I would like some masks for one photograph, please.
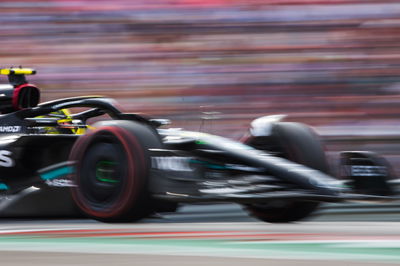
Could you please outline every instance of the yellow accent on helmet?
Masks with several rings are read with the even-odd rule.
[[[72,123],[73,119],[72,119],[70,111],[67,109],[61,109],[54,112],[50,113],[50,115],[56,115],[60,117],[57,121],[58,124],[62,127],[69,130],[74,134],[76,135],[80,135],[85,134],[87,129],[92,127],[88,126],[84,127],[78,127]],[[59,130],[57,128],[53,127],[45,127],[46,133],[49,134],[60,134]],[[39,116],[42,117],[47,117],[45,116]]]
[[[67,109],[62,109],[58,111],[66,117],[67,118],[58,120],[58,123],[71,123],[73,120],[71,116],[71,114],[69,110]],[[86,128],[74,128],[72,124],[71,129],[72,133],[76,134],[77,135],[81,135],[86,133]]]

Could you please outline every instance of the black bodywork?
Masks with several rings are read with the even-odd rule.
[[[337,200],[341,188],[336,180],[321,172],[290,161],[255,149],[247,145],[220,137],[196,132],[189,132],[171,129],[158,131],[164,138],[165,149],[153,151],[152,161],[153,173],[153,184],[154,193],[158,196],[179,201],[233,201],[241,203],[263,201],[269,198],[286,198],[296,197],[300,199],[323,200]]]
[[[140,116],[133,114],[125,114],[119,111],[113,104],[114,100],[106,98],[89,96],[63,99],[40,104],[38,106],[0,115],[0,179],[2,183],[1,187],[10,192],[18,191],[29,186],[51,179],[65,176],[72,169],[63,169],[66,167],[71,167],[67,160],[72,146],[80,135],[73,134],[67,127],[61,126],[58,123],[59,118],[48,115],[59,110],[74,107],[85,107],[91,109],[72,115],[71,119],[77,121],[77,123],[68,127],[84,127],[86,122],[90,118],[104,114],[108,114],[111,118],[137,121],[151,125],[156,124],[158,122],[148,120]],[[59,133],[55,134],[48,134],[44,129],[49,127],[56,127]]]
[[[112,99],[97,97],[74,97],[40,104],[36,107],[25,109],[2,115],[0,119],[0,178],[5,189],[11,192],[48,180],[62,178],[72,171],[73,165],[67,160],[72,146],[80,136],[69,132],[54,134],[41,133],[44,127],[60,127],[57,122],[58,118],[50,117],[42,117],[62,109],[80,107],[92,108],[83,112],[71,115],[73,120],[80,121],[76,126],[85,125],[89,118],[105,114],[116,120],[130,120],[146,124],[157,132],[162,139],[165,149],[150,150],[152,160],[151,191],[157,196],[185,201],[196,200],[234,200],[245,201],[265,198],[267,192],[285,190],[291,187],[298,192],[302,191],[303,197],[322,198],[337,196],[336,180],[320,172],[278,157],[272,156],[254,149],[249,146],[220,137],[197,132],[190,132],[173,129],[156,129],[160,124],[159,120],[153,120],[134,114],[123,113],[116,108]],[[72,169],[62,171],[68,166]],[[179,197],[184,194],[189,196]]]
[[[0,190],[7,194],[13,194],[31,186],[52,186],[55,180],[65,180],[65,186],[75,186],[66,179],[74,172],[74,163],[68,160],[73,145],[81,135],[74,133],[70,128],[86,128],[88,119],[106,114],[113,120],[127,120],[145,125],[155,132],[162,142],[162,148],[150,149],[151,169],[149,179],[149,192],[153,197],[176,202],[229,201],[245,204],[251,204],[273,199],[281,199],[321,201],[339,201],[347,199],[363,200],[392,198],[392,193],[385,180],[387,172],[371,172],[374,167],[387,167],[380,162],[374,161],[374,155],[362,153],[345,153],[344,158],[346,167],[359,166],[356,176],[350,173],[346,182],[340,181],[324,173],[275,155],[267,150],[258,150],[256,144],[250,146],[220,137],[198,132],[190,132],[177,129],[160,129],[165,120],[150,119],[140,115],[123,113],[116,106],[113,99],[94,96],[67,98],[39,104],[31,103],[25,99],[15,99],[15,92],[3,93],[4,108],[0,117]],[[85,110],[70,116],[68,125],[58,123],[60,118],[53,114],[60,110],[70,108],[85,108]],[[35,87],[24,80],[14,80],[12,85],[14,89],[25,86],[29,89],[22,98],[31,97],[38,101]],[[368,187],[374,186],[377,179],[382,183],[379,190],[370,191],[361,185],[363,176],[371,177],[372,182]],[[50,134],[45,130],[49,128],[57,128],[57,134]],[[18,109],[10,102],[22,102]],[[353,159],[361,156],[365,161]]]

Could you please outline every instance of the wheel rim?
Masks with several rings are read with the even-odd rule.
[[[90,208],[97,211],[106,211],[113,208],[118,205],[129,173],[127,165],[126,153],[122,145],[114,138],[110,136],[102,137],[91,144],[81,162],[80,175],[86,177],[80,180],[81,192],[83,199]]]
[[[108,160],[101,160],[96,163],[96,179],[101,182],[110,183],[119,183],[120,181],[118,176],[116,172],[117,172],[118,163],[114,161]]]

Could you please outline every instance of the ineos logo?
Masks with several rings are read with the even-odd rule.
[[[13,167],[15,164],[13,160],[9,157],[12,155],[12,152],[7,150],[0,150],[0,167]]]
[[[164,170],[179,171],[190,171],[194,170],[190,167],[189,162],[189,158],[185,157],[172,156],[170,157],[152,157],[152,167],[158,169]]]

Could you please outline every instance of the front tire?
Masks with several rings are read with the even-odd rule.
[[[251,138],[247,140],[247,144],[258,149],[269,151],[275,153],[279,156],[304,165],[317,170],[328,173],[328,165],[326,161],[324,149],[317,135],[308,127],[299,123],[285,122],[281,122],[273,125],[271,136],[267,137]],[[273,223],[286,223],[301,220],[307,217],[318,208],[321,202],[311,201],[305,201],[288,199],[286,200],[273,200],[260,204],[247,205],[246,210],[252,215],[263,221]]]
[[[161,142],[157,134],[152,128],[136,122],[115,120],[101,123],[97,129],[79,138],[72,149],[70,156],[70,160],[75,162],[75,173],[71,176],[77,187],[72,188],[72,195],[75,202],[82,213],[91,218],[105,222],[127,222],[137,220],[145,217],[151,213],[152,209],[151,199],[148,190],[148,182],[150,167],[150,158],[148,148],[161,148]]]

